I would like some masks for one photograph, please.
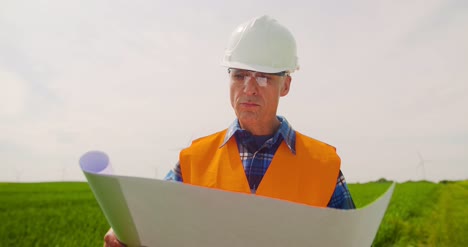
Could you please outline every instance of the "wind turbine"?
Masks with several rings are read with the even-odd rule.
[[[62,181],[66,181],[65,180],[66,166],[64,165],[63,164],[62,171]]]
[[[22,176],[22,171],[20,169],[16,169],[16,182],[20,182],[21,174]]]
[[[425,163],[425,162],[430,161],[424,159],[419,151],[417,151],[417,156],[418,154],[419,161],[417,166],[418,168],[421,167],[423,176],[423,180],[426,180]]]

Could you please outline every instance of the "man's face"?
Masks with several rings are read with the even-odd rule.
[[[276,119],[276,114],[279,101],[279,98],[288,94],[290,86],[291,78],[289,75],[277,75],[251,71],[236,69],[230,69],[230,94],[231,104],[242,126],[252,124],[266,124]]]

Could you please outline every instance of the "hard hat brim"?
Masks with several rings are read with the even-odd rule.
[[[294,72],[294,69],[288,68],[274,68],[265,66],[257,65],[253,65],[237,62],[229,61],[231,62],[222,61],[221,65],[226,67],[228,68],[232,68],[248,70],[253,71],[267,73],[277,73],[281,72],[286,71],[291,73]]]

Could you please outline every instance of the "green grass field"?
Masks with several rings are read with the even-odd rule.
[[[109,227],[91,191],[86,183],[73,183],[0,183],[0,246],[102,246],[102,238]],[[374,246],[468,246],[468,193],[468,181],[438,184],[426,182],[409,182],[397,185],[391,202],[374,242]],[[349,184],[350,189],[357,207],[362,207],[373,201],[389,187],[390,183],[368,183],[364,184]]]

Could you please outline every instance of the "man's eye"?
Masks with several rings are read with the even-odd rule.
[[[272,76],[265,74],[258,74],[257,77],[261,78],[265,78],[266,80],[271,81],[272,80]]]
[[[234,74],[233,77],[234,79],[239,80],[243,80],[245,76],[242,74]]]

